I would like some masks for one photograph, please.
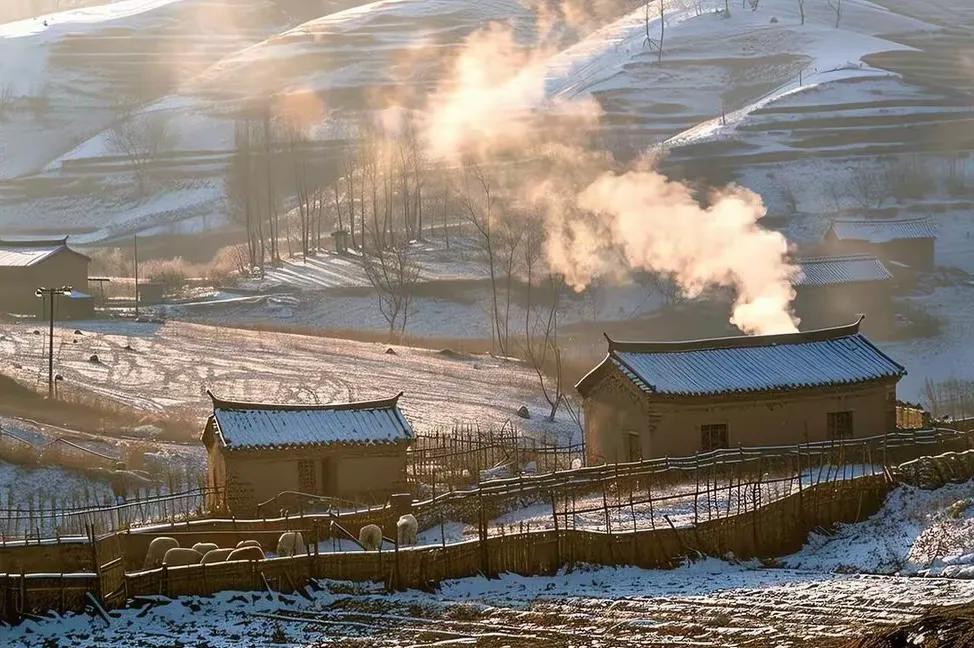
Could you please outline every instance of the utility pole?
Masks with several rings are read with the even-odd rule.
[[[138,245],[137,234],[134,237],[134,265],[135,287],[135,318],[139,319],[139,304],[140,300],[139,277],[139,268]]]
[[[35,295],[39,298],[49,297],[49,352],[48,364],[49,374],[49,399],[53,400],[55,395],[54,386],[53,357],[53,344],[54,330],[55,308],[55,297],[59,295],[69,295],[72,291],[72,287],[68,286],[64,286],[60,288],[51,288],[41,287],[35,290]]]

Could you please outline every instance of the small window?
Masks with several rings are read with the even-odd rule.
[[[840,412],[828,412],[827,417],[828,436],[832,440],[839,440],[852,438],[854,436],[853,415],[853,411],[844,411]]]
[[[640,436],[637,433],[631,432],[627,434],[627,460],[630,462],[642,461],[642,452]]]
[[[728,428],[727,424],[710,424],[701,426],[701,452],[708,452],[717,449],[729,447],[728,436]]]
[[[301,460],[298,463],[299,491],[306,494],[317,494],[315,474],[315,461]]]

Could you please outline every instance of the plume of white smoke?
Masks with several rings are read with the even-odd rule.
[[[508,158],[531,156],[537,160],[529,171],[513,174],[515,185],[505,188],[510,197],[529,203],[546,216],[546,258],[551,270],[564,275],[567,283],[580,291],[597,278],[625,278],[635,270],[669,275],[687,296],[694,297],[709,288],[724,287],[734,290],[735,300],[731,322],[747,333],[765,334],[795,331],[797,321],[790,310],[794,295],[790,281],[795,269],[787,262],[788,244],[783,236],[759,226],[766,211],[758,194],[733,186],[715,192],[703,207],[686,185],[668,179],[649,166],[618,172],[605,157],[580,144],[597,123],[600,111],[593,98],[554,105],[545,98],[546,58],[553,52],[542,46],[527,49],[517,42],[511,29],[495,25],[470,37],[456,60],[451,76],[432,96],[423,130],[428,150],[435,159],[470,160],[487,167]]]
[[[707,206],[701,206],[686,186],[649,169],[603,173],[569,199],[572,203],[557,205],[548,212],[549,235],[545,249],[551,269],[564,275],[567,283],[579,290],[598,277],[614,277],[632,270],[660,273],[672,277],[685,295],[693,297],[712,287],[731,287],[736,295],[731,322],[748,334],[795,332],[796,322],[789,310],[794,294],[790,281],[795,269],[787,263],[788,243],[781,234],[761,228],[758,221],[766,212],[760,197],[747,190],[731,186],[713,194]]]
[[[546,102],[545,90],[546,60],[556,51],[544,43],[535,43],[530,47],[518,41],[513,30],[503,24],[494,24],[471,35],[465,42],[447,77],[430,98],[423,130],[429,152],[434,158],[449,159],[469,158],[484,159],[517,149],[524,151],[551,133],[540,126],[538,110],[542,105],[548,113],[557,113],[562,121],[576,121],[595,122],[600,111],[596,101],[589,99],[567,102]]]

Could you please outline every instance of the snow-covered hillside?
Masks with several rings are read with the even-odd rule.
[[[493,21],[508,21],[526,46],[536,43],[539,19],[531,4],[510,0],[410,0],[364,3],[353,0],[324,1],[316,18],[296,23],[309,6],[294,0],[204,2],[200,0],[128,0],[47,17],[0,26],[0,87],[11,86],[13,101],[0,121],[0,223],[10,230],[75,231],[82,240],[97,241],[136,231],[197,231],[226,225],[223,177],[240,99],[247,94],[314,95],[321,117],[336,126],[323,136],[341,138],[343,117],[370,105],[399,101],[417,105],[440,78],[443,63],[471,33]],[[587,26],[595,31],[552,55],[546,66],[548,97],[565,101],[591,94],[603,107],[608,142],[632,155],[663,140],[700,143],[725,131],[712,120],[724,111],[733,114],[728,129],[768,102],[768,93],[794,90],[801,70],[805,87],[822,87],[850,77],[885,75],[860,62],[867,55],[906,47],[887,39],[887,34],[928,30],[929,25],[862,0],[845,1],[841,26],[836,29],[824,3],[811,4],[803,26],[792,0],[762,0],[756,10],[734,8],[729,18],[713,11],[724,2],[668,0],[662,62],[646,36],[657,39],[658,18],[645,23],[642,11]],[[111,144],[111,125],[151,117],[165,118],[170,130],[166,145],[153,165],[159,178],[144,197],[135,192],[128,163]]]
[[[221,397],[262,402],[341,402],[386,398],[405,391],[402,407],[419,430],[466,425],[498,428],[512,421],[529,432],[578,435],[578,428],[563,412],[554,424],[543,420],[548,410],[533,370],[518,362],[484,356],[398,347],[357,342],[320,337],[260,332],[181,323],[141,324],[122,322],[89,322],[58,330],[55,343],[58,371],[64,378],[64,390],[77,383],[89,392],[152,414],[177,412],[192,419],[203,420],[212,406],[205,392],[208,388]],[[44,378],[43,336],[33,334],[34,325],[1,325],[0,352],[4,355],[0,370],[26,383],[37,384]],[[517,419],[516,410],[526,404],[533,419]]]

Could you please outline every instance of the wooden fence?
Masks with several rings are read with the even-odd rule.
[[[124,501],[97,507],[40,508],[24,507],[0,508],[0,546],[12,541],[25,540],[39,542],[43,539],[77,535],[90,532],[107,533],[169,520],[173,521],[202,516],[207,510],[209,503],[220,500],[222,494],[220,489],[203,488],[139,499]]]
[[[456,489],[499,477],[553,472],[583,466],[585,461],[585,444],[562,445],[552,444],[535,438],[524,436],[514,427],[506,427],[499,430],[457,429],[450,432],[418,435],[407,456],[407,476],[417,492]]]
[[[322,578],[384,582],[389,588],[424,587],[444,579],[511,572],[528,575],[552,573],[561,566],[583,563],[665,568],[691,556],[733,554],[740,558],[781,555],[800,548],[810,530],[863,519],[877,510],[894,483],[891,477],[901,471],[870,462],[872,447],[867,439],[860,443],[781,449],[777,453],[733,458],[727,453],[713,453],[677,468],[656,462],[597,467],[534,479],[547,484],[545,494],[551,496],[550,525],[489,529],[487,494],[523,495],[527,478],[479,486],[473,493],[453,492],[414,506],[420,516],[441,502],[476,501],[478,535],[470,540],[406,547],[377,552],[325,552],[330,520],[337,519],[350,528],[372,521],[393,529],[397,511],[386,510],[384,520],[365,517],[378,511],[357,511],[339,516],[303,516],[273,520],[188,520],[98,536],[90,530],[81,542],[22,544],[20,548],[50,559],[70,553],[81,567],[77,573],[39,573],[41,569],[11,571],[9,557],[0,552],[8,572],[0,575],[0,608],[7,619],[18,619],[49,609],[93,609],[98,612],[120,606],[133,596],[209,594],[224,590],[306,591],[309,580]],[[301,530],[309,540],[307,554],[298,557],[144,570],[138,569],[150,540],[161,535],[177,535],[184,546],[207,539],[226,547],[245,537],[257,537],[266,548],[284,528]],[[684,479],[679,497],[693,506],[677,520],[664,512],[662,525],[651,514],[643,524],[632,524],[637,488],[651,480],[644,503],[662,511],[675,497],[663,488],[667,476],[690,469],[694,474],[692,492]],[[933,471],[959,481],[974,476],[974,451],[932,457],[904,465],[907,475],[931,471],[918,464],[942,466]],[[567,504],[569,496],[590,490],[598,484],[602,503],[594,512],[607,516],[605,524],[577,524],[588,511]],[[630,513],[629,524],[616,524],[612,516]],[[862,468],[852,469],[855,458],[865,458]],[[844,451],[848,464],[832,463]],[[599,477],[584,482],[579,473]],[[712,479],[724,469],[727,479]],[[616,503],[608,501],[613,488]],[[626,484],[633,487],[624,498]]]
[[[742,497],[740,477],[729,473],[745,471],[752,484],[755,471],[793,482],[795,469],[849,464],[886,466],[927,455],[971,448],[971,433],[945,429],[901,431],[880,437],[784,446],[724,449],[687,457],[644,460],[640,462],[571,468],[581,446],[519,447],[517,458],[549,457],[538,465],[559,468],[552,471],[491,480],[458,488],[453,482],[440,482],[432,471],[426,498],[415,505],[418,514],[433,519],[469,519],[477,501],[486,500],[488,513],[497,514],[525,499],[543,497],[550,500],[550,493],[557,490],[564,510],[566,497],[576,507],[579,493],[595,489],[622,500],[612,503],[616,508],[627,505],[630,494],[636,504],[650,505],[653,494],[638,495],[641,488],[671,489],[676,483],[694,484],[694,489],[715,496],[706,485],[712,482],[734,490],[736,500]],[[85,534],[89,528],[100,534],[155,524],[200,518],[205,512],[229,507],[220,490],[202,488],[100,506],[33,508],[0,508],[0,545],[17,540],[35,540]],[[442,465],[441,459],[476,456],[470,465],[481,465],[503,457],[502,450],[521,438],[514,430],[508,436],[468,433],[456,441],[457,454],[437,455],[443,438],[424,450],[426,459],[413,463],[412,467]],[[382,518],[385,507],[357,506],[348,502],[315,502],[300,493],[285,493],[261,506],[268,516],[275,517],[283,510],[313,518],[315,510],[336,509],[365,518]],[[714,514],[701,508],[708,496],[697,493],[696,519]],[[784,482],[764,479],[764,489]]]
[[[690,515],[694,523],[723,515],[742,512],[753,500],[760,504],[818,483],[844,480],[854,476],[881,474],[885,467],[922,456],[971,448],[970,435],[938,429],[895,433],[879,437],[772,447],[721,449],[689,457],[653,459],[630,463],[601,465],[537,475],[495,480],[462,490],[449,491],[414,504],[416,515],[427,525],[448,520],[478,521],[481,507],[489,519],[529,502],[547,502],[570,520],[601,511],[607,527],[611,527],[611,519],[627,508],[633,518],[638,506],[640,522],[652,527],[666,523],[663,516],[673,517],[675,508],[683,509],[681,516]],[[598,495],[596,505],[591,503],[593,493]]]

